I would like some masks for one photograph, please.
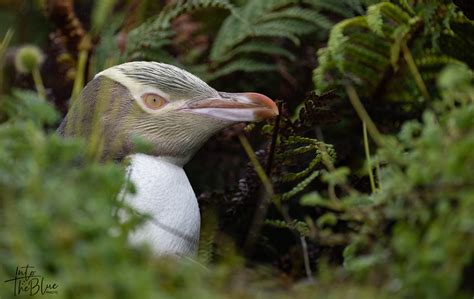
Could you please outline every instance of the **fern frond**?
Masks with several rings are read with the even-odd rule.
[[[304,21],[297,19],[283,19],[276,22],[271,21],[263,22],[256,27],[253,32],[253,35],[257,36],[268,37],[278,36],[277,31],[284,32],[284,34],[282,37],[293,35],[296,37],[300,36],[314,32],[316,28],[306,21]],[[265,32],[271,32],[274,31],[275,33],[266,34]],[[296,40],[297,38],[293,38]]]
[[[315,167],[319,165],[322,159],[321,155],[317,155],[309,164],[305,169],[299,172],[295,173],[289,173],[282,176],[279,180],[282,182],[286,182],[295,181],[303,178],[309,174]]]
[[[158,51],[171,42],[171,38],[174,34],[171,28],[171,23],[173,19],[185,13],[199,10],[205,8],[219,8],[226,9],[233,12],[233,5],[227,0],[181,0],[175,1],[168,5],[155,17],[143,23],[139,26],[129,32],[125,56],[127,60],[144,59],[162,60],[157,58],[163,53]],[[155,52],[153,58],[149,55]],[[172,56],[167,55],[166,60]]]
[[[349,79],[357,85],[367,87],[360,92],[364,95],[369,94],[376,89],[381,79],[380,74],[385,72],[390,67],[397,68],[401,44],[405,39],[414,25],[410,23],[413,18],[394,4],[387,2],[383,2],[369,7],[366,15],[345,20],[335,25],[330,34],[327,50],[320,50],[319,55],[320,66],[314,71],[314,81],[319,92],[345,84],[344,80]],[[337,77],[328,85],[326,79]]]
[[[336,64],[341,71],[343,70],[342,63],[343,63],[344,53],[345,47],[348,42],[349,38],[343,32],[348,28],[359,28],[364,29],[368,27],[366,21],[364,17],[358,17],[346,20],[345,20],[335,25],[331,31],[328,42],[328,48],[331,54],[336,62]]]
[[[351,1],[338,1],[316,0],[304,0],[303,3],[310,5],[316,9],[322,11],[320,10],[340,16],[344,18],[349,18],[354,17],[356,12],[360,13],[364,12],[361,4],[359,0]]]
[[[268,42],[254,41],[249,42],[237,47],[233,50],[223,57],[223,60],[228,60],[233,58],[239,54],[251,53],[258,54],[256,53],[267,55],[276,55],[287,58],[292,61],[296,59],[293,53],[279,46],[267,43]]]
[[[319,65],[313,74],[314,83],[318,92],[341,88],[349,82],[356,86],[359,95],[378,100],[382,93],[387,100],[402,103],[412,103],[413,107],[419,104],[420,84],[414,84],[413,64],[409,69],[406,59],[407,52],[402,52],[402,46],[408,46],[410,54],[414,59],[415,68],[420,72],[418,82],[425,80],[424,84],[428,90],[435,91],[435,73],[433,69],[460,58],[468,60],[474,60],[464,53],[449,58],[448,55],[441,55],[439,49],[433,46],[433,52],[429,54],[417,50],[424,43],[430,42],[435,46],[434,36],[440,36],[429,32],[433,30],[445,32],[441,37],[443,41],[439,47],[452,49],[452,54],[459,53],[456,48],[464,48],[465,42],[457,37],[456,33],[450,31],[448,24],[450,18],[458,18],[454,12],[446,14],[441,20],[436,21],[436,9],[444,9],[450,11],[450,4],[439,3],[429,7],[430,11],[413,9],[409,6],[407,1],[401,1],[402,7],[391,2],[385,1],[380,3],[369,6],[366,15],[345,20],[334,26],[330,34],[327,48],[318,51],[318,57]],[[429,41],[424,38],[430,36]]]
[[[310,228],[309,228],[308,224],[302,221],[293,220],[292,222],[287,222],[283,220],[273,219],[266,219],[263,224],[270,226],[278,228],[283,228],[292,230],[297,232],[301,236],[309,236],[310,232]]]
[[[257,29],[256,27],[248,37],[260,37],[285,38],[290,40],[296,45],[300,45],[300,40],[297,33],[291,31],[282,24],[276,23],[269,23],[261,25]]]
[[[314,169],[321,165],[323,152],[327,152],[331,160],[335,160],[335,152],[332,146],[319,141],[315,139],[301,136],[294,135],[281,140],[280,149],[276,156],[277,161],[286,161],[287,164],[294,160],[299,156],[305,154],[313,154],[313,158],[306,168],[297,172],[288,172],[279,177],[275,178],[276,181],[283,182],[292,182],[302,180],[292,189],[286,193],[282,194],[282,200],[288,199],[300,192],[314,180],[319,175],[319,171]]]
[[[389,2],[383,2],[376,5],[373,5],[368,8],[366,17],[369,28],[376,33],[382,36],[387,33],[383,30],[384,26],[388,20],[394,21],[395,25],[406,24],[410,21],[410,16],[399,8],[398,6]],[[386,29],[391,28],[391,26],[387,26]]]
[[[328,19],[328,18],[317,11],[311,9],[307,9],[298,7],[291,7],[279,11],[270,13],[266,15],[261,18],[261,22],[265,22],[269,21],[287,19],[294,19],[304,21],[315,25],[322,28],[329,30],[333,26],[333,22]]]
[[[250,1],[243,7],[237,10],[237,13],[226,18],[217,35],[210,54],[210,58],[215,61],[218,61],[220,57],[224,56],[226,52],[230,50],[251,36],[254,32],[261,17],[271,12],[292,4],[294,4],[298,1],[288,0],[257,1]]]
[[[446,55],[441,55],[433,53],[427,53],[415,59],[417,66],[422,67],[443,67],[447,65],[448,64],[462,64],[460,61],[450,56]]]
[[[314,171],[311,175],[307,177],[302,181],[292,188],[290,191],[283,193],[281,197],[282,201],[288,200],[292,198],[296,195],[301,192],[314,180],[320,175],[320,171]]]
[[[464,20],[456,20],[450,24],[451,32],[446,32],[442,34],[441,33],[439,45],[442,51],[456,59],[464,62],[474,69],[474,51],[467,51],[464,49],[470,49],[474,48],[474,27],[470,21]]]
[[[242,59],[235,60],[221,67],[215,72],[204,75],[204,79],[211,81],[219,77],[221,77],[237,71],[246,72],[257,72],[274,71],[277,69],[276,65],[263,62],[251,59],[241,58]]]
[[[287,58],[292,56],[288,54],[287,50],[273,42],[271,42],[279,39],[289,40],[298,46],[300,42],[301,37],[315,32],[318,30],[328,30],[332,25],[332,21],[322,14],[317,9],[311,8],[305,8],[301,6],[301,1],[293,0],[249,0],[243,7],[236,9],[236,13],[227,17],[220,29],[214,42],[210,52],[210,58],[214,66],[227,68],[225,72],[214,73],[210,76],[214,78],[230,73],[231,68],[226,67],[235,59],[241,59],[255,53],[276,55]],[[269,70],[274,70],[277,68],[266,68]],[[257,70],[263,70],[259,66]],[[269,49],[262,49],[265,47],[269,47]]]

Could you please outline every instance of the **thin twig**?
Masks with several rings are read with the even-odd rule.
[[[380,80],[370,98],[369,102],[373,103],[383,96],[389,83],[390,83],[396,73],[393,67],[387,67],[385,71],[381,76],[381,80]],[[419,21],[413,25],[411,32],[410,37],[407,41],[407,45],[410,47],[418,37],[423,31],[423,21]]]
[[[274,192],[270,177],[272,168],[279,129],[280,115],[278,115],[275,121],[275,123],[267,161],[265,171],[264,171],[247,139],[244,135],[239,135],[239,139],[262,183],[266,192],[260,195],[258,204],[249,231],[247,238],[244,244],[244,250],[247,255],[251,255],[256,239],[261,228],[269,206],[274,198]],[[275,199],[275,204],[278,209],[280,208],[280,204]],[[281,105],[279,105],[279,109],[281,112]]]
[[[0,95],[2,94],[3,90],[3,75],[4,67],[3,69],[4,60],[4,56],[7,49],[13,36],[13,31],[12,29],[8,29],[1,43],[0,44]]]
[[[303,252],[303,257],[306,275],[311,282],[313,280],[312,273],[310,265],[308,250],[306,241],[305,236],[302,236],[294,226],[294,222],[288,212],[288,207],[287,205],[279,209],[279,210],[283,218],[288,225],[288,227],[295,236],[300,239],[302,254]]]
[[[36,89],[39,97],[43,99],[46,99],[46,94],[45,89],[41,76],[40,72],[38,67],[35,67],[32,72],[32,75],[35,86]]]
[[[366,123],[368,131],[374,141],[379,147],[383,146],[384,142],[382,134],[378,130],[374,123],[368,114],[366,110],[362,104],[356,91],[352,84],[346,84],[346,91],[349,97],[351,103],[353,107],[356,111],[359,117],[362,121]]]
[[[308,252],[307,247],[307,243],[304,236],[300,236],[300,238],[302,249],[304,260],[304,262],[306,274],[309,280],[311,280],[313,279],[310,265]]]
[[[337,170],[330,158],[325,145],[324,138],[321,128],[318,126],[315,131],[317,139],[321,141],[320,147],[323,155],[322,156],[322,161],[325,167],[332,173]],[[347,183],[343,181],[340,185],[340,186],[343,190],[349,194],[357,194],[358,192]],[[331,200],[338,201],[338,199],[335,190],[335,186],[330,184],[328,186],[328,193],[330,197]]]
[[[259,202],[257,206],[249,229],[247,237],[244,243],[243,249],[246,256],[251,256],[253,252],[254,245],[260,232],[262,226],[267,213],[268,208],[272,201],[272,197],[270,197],[268,193],[264,192],[260,188],[260,195],[258,196]]]
[[[363,122],[363,134],[364,146],[367,163],[367,168],[369,175],[369,176],[372,192],[373,194],[376,190],[376,189],[374,177],[372,171],[372,166],[370,154],[369,143],[367,133],[367,127],[365,122]]]
[[[405,41],[401,45],[405,61],[406,61],[410,71],[412,74],[418,87],[420,90],[424,98],[428,100],[431,100],[429,93],[425,84],[418,69],[409,49]]]
[[[76,77],[75,75],[75,79],[71,96],[71,102],[72,104],[79,95],[84,86],[84,80],[86,64],[87,63],[88,51],[87,49],[82,49],[79,53],[78,63]]]
[[[255,170],[265,189],[268,195],[273,196],[274,193],[272,184],[269,178],[257,158],[248,140],[244,135],[240,134],[239,139]]]
[[[273,187],[267,175],[263,169],[246,137],[243,135],[239,135],[239,139],[251,162],[254,168],[264,187],[265,192],[260,189],[259,199],[253,219],[246,239],[244,245],[244,251],[248,257],[252,254],[255,242],[262,226],[265,217],[273,196],[274,194]]]
[[[380,163],[378,159],[376,159],[376,167],[377,181],[379,190],[382,191],[383,189],[383,187],[381,173]]]
[[[278,109],[280,112],[277,116],[275,120],[274,128],[272,133],[272,137],[269,149],[268,157],[265,170],[266,174],[271,177],[271,172],[273,164],[275,153],[276,145],[278,137],[280,126],[281,115],[282,105],[280,101],[278,104]]]

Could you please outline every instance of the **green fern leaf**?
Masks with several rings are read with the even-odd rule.
[[[250,59],[243,58],[241,59],[235,60],[218,69],[218,70],[212,73],[207,74],[204,78],[209,81],[215,80],[216,78],[224,76],[234,72],[240,71],[245,72],[259,72],[274,71],[278,69],[276,65],[258,61]]]
[[[301,192],[313,181],[320,175],[320,171],[314,171],[312,174],[299,183],[289,191],[285,193],[282,194],[281,199],[284,201],[288,200],[292,198],[296,195]]]
[[[327,12],[338,15],[342,17],[347,18],[354,17],[357,10],[361,14],[363,11],[360,1],[338,1],[316,0],[304,0],[303,2],[310,5],[319,10],[327,11]]]
[[[293,53],[279,46],[260,41],[251,41],[242,45],[237,47],[226,55],[222,60],[227,60],[231,59],[240,54],[244,54],[251,53],[258,54],[256,53],[267,55],[277,55],[288,59],[294,61],[296,58]]]
[[[232,12],[234,8],[230,2],[226,0],[179,0],[168,5],[155,17],[145,22],[129,32],[127,43],[128,47],[124,56],[129,60],[144,59],[161,61],[170,59],[171,55],[160,56],[165,52],[159,52],[162,48],[170,43],[170,39],[174,34],[171,28],[171,24],[172,20],[186,12],[196,11],[200,9],[212,7],[226,9]]]
[[[293,0],[249,0],[243,7],[236,9],[236,13],[226,18],[219,31],[210,52],[210,59],[213,63],[214,68],[226,68],[221,74],[230,74],[229,70],[236,67],[228,68],[227,64],[237,59],[249,59],[253,53],[277,55],[288,58],[292,56],[283,48],[274,42],[280,39],[286,39],[299,46],[301,37],[315,32],[318,30],[327,30],[332,26],[332,22],[318,11],[318,9],[310,8],[305,8],[301,6],[301,1]],[[269,49],[257,48],[263,45],[264,41],[268,44]],[[221,72],[214,72],[211,78],[217,78]],[[261,71],[263,67],[259,66],[255,68]],[[277,69],[265,67],[269,71]],[[277,46],[281,49],[277,51]],[[257,42],[258,47],[255,46]]]
[[[280,11],[270,13],[266,15],[261,18],[261,22],[265,22],[269,21],[287,19],[295,19],[308,22],[317,26],[320,28],[329,29],[333,26],[333,22],[331,21],[325,16],[318,12],[314,10],[301,8],[297,7],[291,7]]]
[[[292,220],[294,221],[288,222],[283,220],[275,219],[266,219],[264,222],[265,225],[272,226],[272,227],[288,229],[295,231],[301,236],[309,236],[310,230],[308,224],[302,221]]]

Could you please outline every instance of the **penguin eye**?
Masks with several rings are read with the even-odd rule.
[[[149,93],[142,96],[145,106],[153,110],[156,110],[161,108],[167,103],[165,99],[162,97],[156,94]]]

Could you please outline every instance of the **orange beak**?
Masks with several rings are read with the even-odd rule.
[[[260,121],[265,119],[274,117],[279,114],[278,108],[274,101],[262,94],[250,92],[251,93],[218,93],[222,97],[205,99],[190,103],[181,109],[182,110],[205,115],[224,120],[235,122]]]

